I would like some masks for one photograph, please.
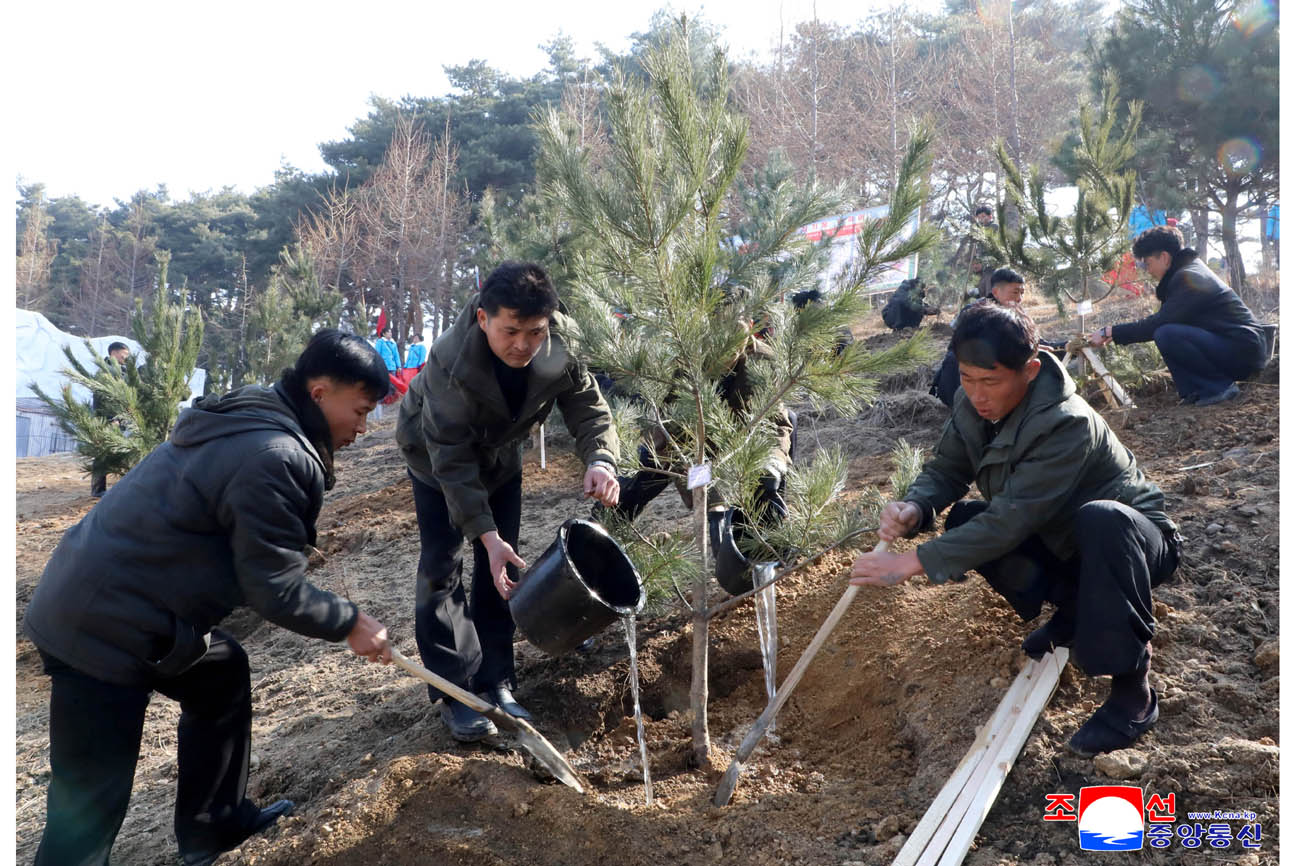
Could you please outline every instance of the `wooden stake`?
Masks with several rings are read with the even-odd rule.
[[[940,791],[893,862],[895,866],[914,866],[945,819],[979,767],[989,748],[996,739],[1013,707],[1019,705],[1028,693],[1035,669],[1031,660],[1021,670],[991,716],[978,731],[970,748]]]
[[[1086,346],[1081,349],[1082,356],[1090,363],[1096,373],[1109,390],[1105,393],[1108,400],[1116,407],[1132,408],[1133,403],[1120,384],[1104,365],[1096,351],[1090,347]]]
[[[977,735],[974,743],[927,811],[893,862],[894,866],[949,866],[963,859],[1034,725],[1055,689],[1070,652],[1067,648],[1058,648],[1054,653],[1026,664],[989,720]]]
[[[1014,763],[1024,746],[1035,723],[1056,689],[1061,671],[1068,660],[1069,649],[1059,648],[1050,656],[1045,656],[1026,704],[1023,708],[1018,707],[1010,729],[993,749],[993,763],[991,771],[985,775],[972,802],[940,861],[938,866],[958,866],[965,858],[978,831],[996,799]]]

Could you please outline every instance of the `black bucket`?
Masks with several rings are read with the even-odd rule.
[[[731,595],[738,595],[753,588],[751,573],[752,564],[739,548],[737,541],[748,532],[750,524],[744,512],[734,506],[721,511],[710,511],[709,518],[710,547],[715,560],[715,575],[720,585]]]
[[[520,631],[531,644],[552,655],[561,655],[572,650],[625,614],[640,610],[645,598],[639,574],[617,542],[598,524],[574,518],[562,524],[553,543],[523,574],[509,602],[510,612]]]

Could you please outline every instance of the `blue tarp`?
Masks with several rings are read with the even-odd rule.
[[[1154,215],[1145,206],[1136,206],[1131,210],[1129,221],[1131,237],[1135,237],[1143,231],[1154,226],[1161,226],[1166,225],[1166,213],[1163,209],[1154,211]]]

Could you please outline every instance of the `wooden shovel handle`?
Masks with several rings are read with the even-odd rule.
[[[748,759],[775,717],[791,694],[823,644],[848,609],[857,594],[859,586],[850,584],[817,632],[777,692],[754,724],[737,750],[733,761],[714,798],[714,804],[718,806],[727,805],[738,779],[741,765]],[[882,540],[874,548],[875,553],[888,550],[888,542]]]

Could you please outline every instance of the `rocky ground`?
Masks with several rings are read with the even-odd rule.
[[[644,806],[622,629],[605,631],[593,652],[552,659],[519,641],[520,697],[590,785],[587,795],[538,780],[506,741],[458,746],[443,729],[421,683],[394,668],[363,664],[342,646],[306,640],[239,611],[227,624],[249,650],[254,688],[254,753],[249,795],[262,802],[289,796],[298,813],[221,860],[221,864],[623,864],[884,864],[892,859],[1022,665],[1019,643],[1026,627],[977,579],[937,588],[917,578],[898,590],[865,589],[812,665],[743,775],[731,805],[719,810],[708,803],[733,750],[766,703],[752,606],[742,605],[713,623],[710,690],[711,766],[689,766],[690,631],[679,602],[664,602],[639,622],[641,684],[654,781],[655,804]],[[970,864],[1083,864],[1074,824],[1043,822],[1045,795],[1113,781],[1177,795],[1178,811],[1251,810],[1263,826],[1262,848],[1142,853],[1147,860],[1277,862],[1279,822],[1279,391],[1275,364],[1236,401],[1208,409],[1183,407],[1159,375],[1134,391],[1137,408],[1107,416],[1167,497],[1167,509],[1189,541],[1177,577],[1157,590],[1154,680],[1161,696],[1161,722],[1134,750],[1093,760],[1074,758],[1063,743],[1105,696],[1105,687],[1068,667],[967,857]],[[409,486],[393,442],[391,414],[338,459],[340,477],[318,521],[327,562],[312,579],[352,598],[387,625],[400,648],[416,657],[411,619],[418,540]],[[889,381],[877,401],[855,418],[812,418],[800,423],[800,458],[838,442],[852,458],[850,492],[888,484],[890,450],[898,436],[924,448],[934,442],[947,414],[927,393],[928,370]],[[18,460],[16,594],[19,617],[60,534],[92,508],[86,479],[70,456]],[[160,697],[150,707],[132,803],[114,851],[114,862],[152,866],[174,863],[175,704]],[[29,863],[40,835],[48,770],[47,683],[32,644],[16,640],[16,859]],[[523,557],[541,554],[563,519],[589,511],[578,495],[581,468],[556,440],[546,471],[530,458],[525,475]],[[848,551],[779,585],[780,677],[785,675],[843,590]],[[687,514],[670,491],[648,513],[646,523],[681,521]],[[1149,301],[1116,300],[1095,323],[1131,318]],[[1070,330],[1046,304],[1032,310],[1051,333]],[[859,336],[884,345],[894,338],[867,326]]]

